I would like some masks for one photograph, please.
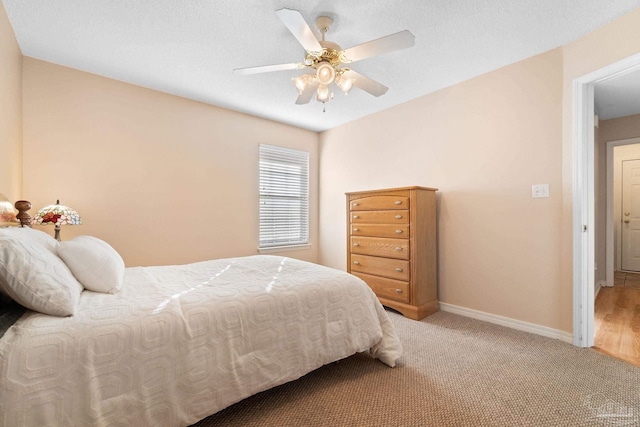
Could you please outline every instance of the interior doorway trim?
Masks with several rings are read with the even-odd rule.
[[[614,162],[614,148],[616,147],[640,143],[640,137],[636,137],[627,139],[607,141],[606,146],[606,238],[606,268],[605,273],[607,286],[614,286],[614,277],[615,267],[614,262],[616,249],[614,246],[615,235],[614,230],[614,222],[617,218],[614,218]]]
[[[573,212],[572,218],[573,252],[573,344],[582,347],[592,347],[594,339],[595,259],[594,248],[595,225],[594,216],[594,85],[599,83],[640,69],[640,52],[581,77],[573,80],[573,138],[572,145],[573,157],[572,190]]]

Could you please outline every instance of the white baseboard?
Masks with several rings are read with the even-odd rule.
[[[572,344],[573,342],[573,337],[571,333],[543,326],[501,316],[475,310],[446,303],[440,302],[439,304],[442,311],[448,312],[475,319],[507,327],[514,329],[539,335],[546,337],[560,340]]]

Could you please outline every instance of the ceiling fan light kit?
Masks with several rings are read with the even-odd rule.
[[[310,68],[313,72],[294,77],[292,81],[299,93],[296,104],[307,104],[314,96],[318,102],[325,103],[333,98],[333,93],[330,88],[335,83],[346,95],[354,86],[374,96],[381,96],[387,92],[387,87],[344,66],[346,64],[351,63],[377,55],[414,46],[415,38],[410,32],[406,30],[364,43],[344,50],[336,43],[325,40],[325,34],[333,23],[332,19],[326,16],[319,16],[314,23],[323,38],[319,41],[298,10],[285,9],[277,10],[276,14],[307,52],[302,63],[281,64],[235,69],[233,73],[242,74],[254,74],[275,71]]]
[[[303,75],[292,78],[292,80],[295,86],[298,90],[300,95],[301,95],[306,88],[311,82],[314,78],[314,76],[310,74],[303,74]]]
[[[326,62],[322,62],[317,66],[316,71],[316,77],[321,85],[327,86],[334,82],[336,75],[336,71],[330,63]]]
[[[336,77],[335,81],[337,86],[347,95],[348,93],[351,89],[353,85],[355,80],[351,78],[346,77],[342,74],[338,74]]]
[[[331,95],[329,89],[326,85],[319,85],[317,89],[316,100],[320,102],[325,103],[329,101],[331,97]]]

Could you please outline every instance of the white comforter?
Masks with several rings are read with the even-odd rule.
[[[11,327],[0,341],[0,426],[180,426],[193,423],[246,397],[297,378],[327,363],[367,350],[392,367],[403,350],[386,313],[368,286],[357,278],[346,273],[294,259],[270,256],[255,256],[242,258],[216,260],[181,266],[127,268],[123,290],[114,295],[83,291],[78,312],[74,317],[61,318],[30,312]]]

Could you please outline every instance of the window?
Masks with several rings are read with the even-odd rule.
[[[259,192],[260,202],[260,248],[308,244],[309,236],[309,153],[302,151],[261,144],[259,165],[260,171],[260,188]]]

